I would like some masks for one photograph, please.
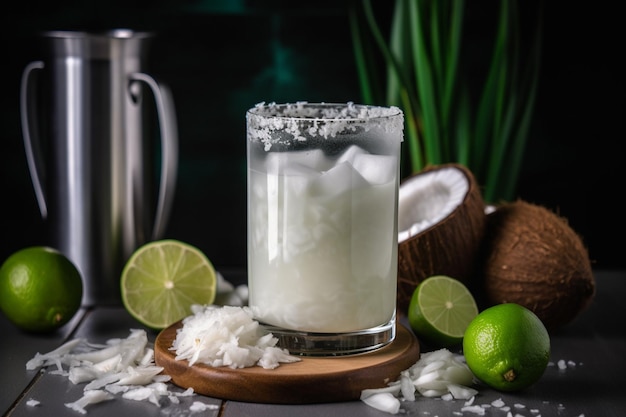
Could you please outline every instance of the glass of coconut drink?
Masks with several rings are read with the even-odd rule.
[[[386,345],[395,338],[397,259],[397,215],[400,149],[403,138],[403,112],[398,108],[347,104],[301,103],[287,104],[258,104],[247,112],[248,254],[249,304],[257,320],[279,339],[279,345],[295,354],[315,356],[332,356],[366,352]]]

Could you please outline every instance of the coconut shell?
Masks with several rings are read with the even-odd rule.
[[[446,275],[465,283],[470,281],[476,269],[478,257],[485,229],[486,218],[483,198],[474,176],[469,169],[460,164],[451,163],[428,167],[413,176],[406,178],[402,183],[414,180],[419,176],[437,169],[455,168],[461,171],[468,181],[468,189],[462,203],[455,208],[449,215],[439,222],[406,240],[399,243],[398,252],[398,270],[397,307],[399,312],[406,314],[414,291],[421,281],[433,275]]]
[[[570,322],[590,304],[595,294],[595,281],[588,253],[581,238],[569,225],[566,220],[544,207],[519,200],[499,206],[494,212],[488,215],[485,239],[484,290],[487,302],[494,304],[513,302],[526,307],[535,313],[550,331]]]

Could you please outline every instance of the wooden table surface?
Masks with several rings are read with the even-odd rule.
[[[509,407],[512,416],[537,417],[626,417],[626,397],[623,386],[626,369],[626,327],[623,320],[626,315],[626,271],[596,271],[597,295],[591,307],[570,324],[551,335],[552,351],[550,364],[541,380],[528,390],[516,393],[502,393],[480,386],[474,405],[484,405],[485,416],[507,417],[507,412],[489,405],[499,398]],[[25,363],[38,352],[47,352],[57,347],[67,340],[79,337],[98,343],[114,338],[127,337],[131,329],[142,328],[121,306],[113,305],[81,310],[72,321],[54,334],[46,336],[30,335],[18,330],[0,313],[0,328],[3,335],[0,341],[0,411],[6,416],[44,416],[48,417],[77,416],[82,414],[63,406],[82,397],[83,384],[75,385],[65,377],[48,372],[26,371]],[[211,416],[215,417],[254,416],[260,417],[301,416],[328,416],[361,417],[390,415],[374,409],[359,401],[298,405],[267,404],[231,401],[197,395],[189,397],[180,397],[180,403],[175,405],[166,400],[159,407],[151,403],[127,400],[120,397],[87,407],[87,416],[125,417],[130,416]],[[462,411],[465,401],[457,400],[448,401],[418,397],[416,402],[402,402],[401,415],[412,416],[477,416],[476,412]],[[193,413],[189,407],[196,400],[216,407]],[[148,331],[149,338],[153,343],[158,333]],[[40,402],[36,407],[27,404],[31,398]],[[562,370],[556,365],[562,360],[568,366]],[[170,383],[172,390],[183,390]],[[232,280],[228,274],[224,273],[227,280]],[[422,352],[429,351],[424,346]]]

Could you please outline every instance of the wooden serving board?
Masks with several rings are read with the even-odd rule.
[[[372,352],[346,356],[330,357],[310,357],[302,356],[299,362],[283,364],[274,369],[268,370],[258,366],[239,369],[232,369],[228,367],[213,367],[203,364],[195,364],[190,367],[187,360],[175,360],[175,352],[170,350],[176,335],[176,330],[183,325],[179,322],[160,332],[155,341],[155,363],[164,368],[164,373],[171,376],[173,383],[185,389],[191,387],[197,393],[220,399],[249,402],[283,404],[302,404],[359,400],[362,389],[386,387],[387,383],[397,379],[401,371],[409,368],[419,359],[420,353],[419,343],[413,333],[398,323],[395,340],[387,346]]]

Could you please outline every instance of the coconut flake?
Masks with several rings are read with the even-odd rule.
[[[40,401],[36,400],[32,398],[30,398],[30,399],[26,401],[26,405],[30,407],[35,407],[40,405]]]
[[[138,401],[149,401],[158,407],[162,406],[160,401],[161,397],[168,397],[172,395],[168,390],[167,385],[163,383],[153,383],[146,386],[137,386],[130,389],[121,396],[126,399]]]
[[[363,397],[363,394],[360,399],[367,405],[379,410],[385,412],[392,414],[397,414],[400,409],[400,400],[390,393],[386,392],[377,393]]]
[[[465,406],[461,408],[462,413],[463,412],[470,412],[479,415],[485,415],[486,412],[484,408],[478,405],[472,405],[470,406]]]
[[[94,404],[113,399],[114,398],[110,393],[100,390],[86,390],[80,399],[74,402],[69,403],[65,403],[65,406],[74,410],[82,414],[87,414],[85,407],[89,405]]]
[[[148,400],[153,403],[154,403],[159,407],[159,403],[157,399],[156,392],[152,388],[146,387],[139,387],[127,391],[123,394],[123,398],[138,401]]]
[[[59,358],[63,356],[72,350],[77,346],[86,342],[82,339],[74,339],[67,342],[56,349],[47,353],[43,354],[37,352],[35,356],[26,363],[26,370],[34,370],[44,366],[55,365],[60,366]]]
[[[474,397],[478,392],[477,390],[464,386],[451,383],[452,384],[448,384],[448,388],[452,396],[456,399],[462,399],[467,400]]]
[[[192,412],[202,412],[208,410],[215,410],[219,409],[219,406],[215,404],[208,404],[198,401],[194,401],[190,407],[189,406],[189,410]]]
[[[409,375],[408,369],[405,371],[401,372],[400,379],[400,391],[404,399],[408,401],[415,401],[415,386]]]
[[[396,382],[391,382],[387,387],[371,389],[365,389],[361,391],[360,399],[362,400],[374,395],[382,393],[389,393],[395,396],[399,394],[401,390],[400,384]]]
[[[504,407],[505,405],[504,401],[500,398],[497,399],[491,402],[491,404],[493,407],[500,408]]]
[[[278,341],[271,333],[263,331],[258,322],[253,319],[252,311],[248,307],[228,306],[212,306],[195,306],[192,310],[194,314],[183,319],[183,325],[179,329],[170,349],[176,353],[176,360],[187,360],[190,366],[196,363],[201,363],[216,367],[226,366],[233,369],[251,367],[256,365],[268,369],[274,369],[282,363],[300,362],[300,358],[290,355],[286,349],[281,349],[276,346]]]
[[[140,367],[129,367],[126,373],[122,373],[122,377],[115,384],[124,385],[143,385],[148,384],[154,381],[155,377],[163,371],[163,368],[159,366],[144,366]]]

